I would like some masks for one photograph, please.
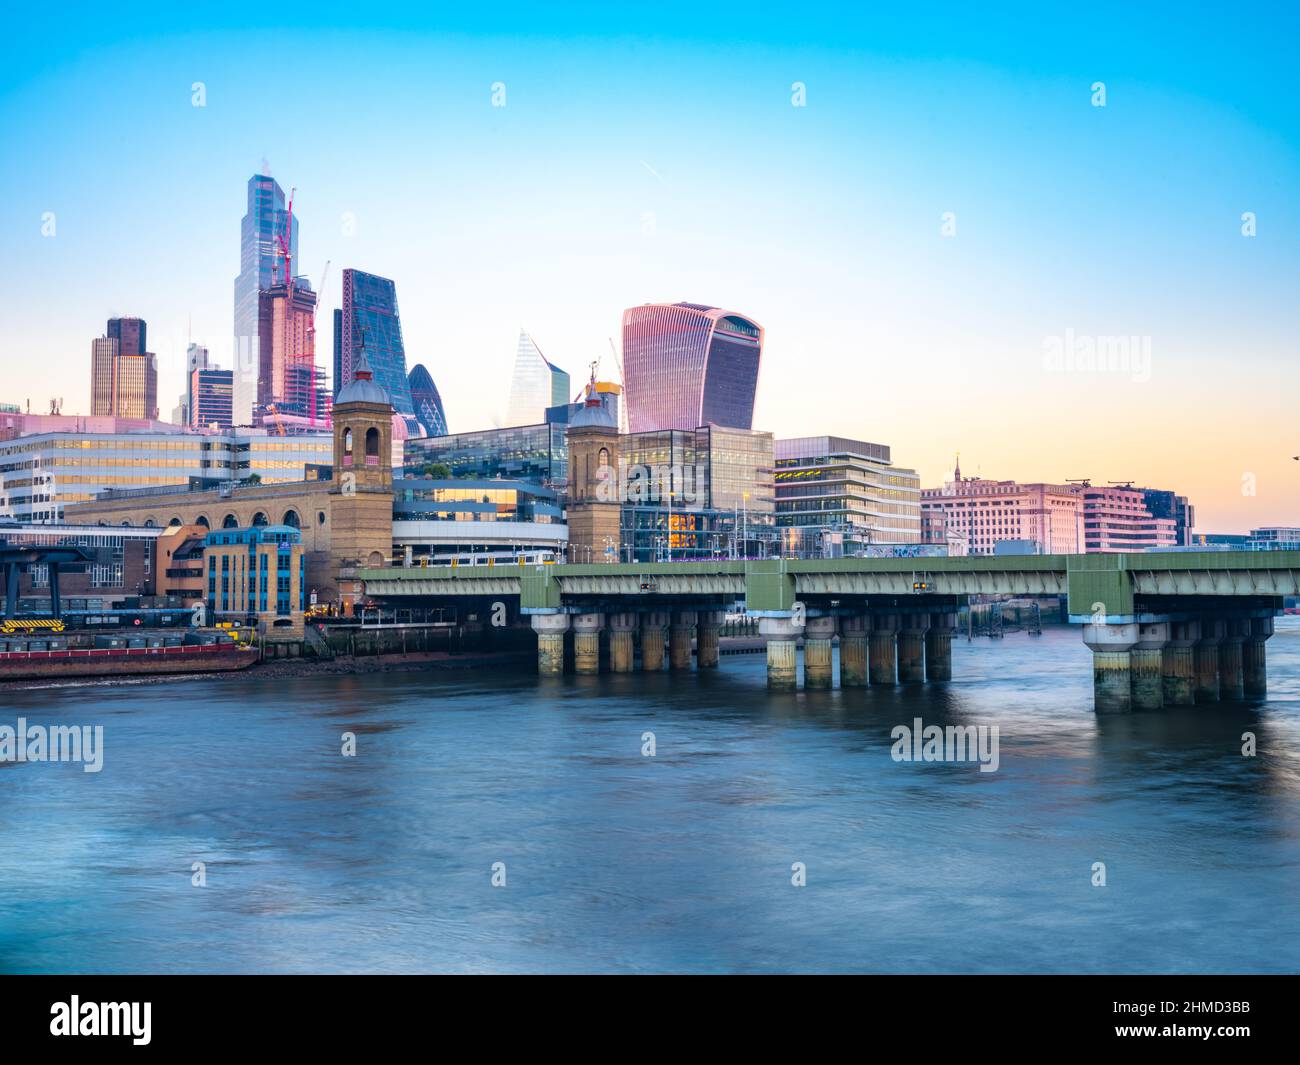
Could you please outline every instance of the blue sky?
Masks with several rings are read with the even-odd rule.
[[[998,13],[955,5],[919,13],[825,5],[493,5],[489,11],[314,5],[261,14],[247,6],[76,10],[52,18],[21,11],[0,56],[0,284],[9,330],[0,400],[87,410],[90,341],[113,313],[145,316],[162,369],[161,406],[174,404],[187,335],[227,353],[245,181],[265,164],[285,187],[298,186],[299,269],[314,278],[332,261],[320,317],[325,349],[342,269],[351,265],[396,279],[409,359],[426,363],[441,389],[453,430],[484,427],[499,419],[519,326],[579,380],[591,359],[606,358],[625,306],[664,299],[716,303],[752,316],[768,330],[756,423],[786,436],[830,432],[890,443],[897,461],[937,484],[960,449],[965,472],[1024,479],[1133,479],[1190,492],[1209,531],[1300,521],[1297,304],[1300,108],[1292,53],[1298,16],[1267,6],[1195,13],[1176,6],[1007,7]],[[1044,340],[1064,335],[1149,337],[1148,374],[1045,370]],[[791,107],[792,83],[805,84],[807,107]],[[193,82],[205,83],[206,107],[190,106]],[[1091,106],[1093,82],[1106,83],[1106,107]],[[1240,234],[1245,211],[1256,214],[1257,237]],[[494,82],[506,84],[506,107],[490,105]],[[43,212],[55,212],[56,236],[41,236]]]

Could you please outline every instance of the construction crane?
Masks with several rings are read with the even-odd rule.
[[[277,233],[276,240],[279,247],[280,255],[284,262],[285,276],[286,287],[291,287],[292,275],[291,263],[292,257],[291,245],[292,235],[292,223],[293,201],[297,186],[291,188],[287,209],[285,230],[283,234]],[[272,283],[274,284],[274,267],[273,269]]]
[[[267,410],[272,416],[279,436],[283,437],[286,436],[286,428],[275,404],[272,403],[267,405]]]
[[[310,365],[310,393],[309,400],[310,424],[315,427],[317,419],[317,404],[318,384],[316,379],[315,344],[317,315],[327,279],[329,275],[331,260],[327,260],[322,270],[312,309],[311,317],[308,328],[308,341]]]

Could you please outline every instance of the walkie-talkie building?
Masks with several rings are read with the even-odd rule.
[[[623,317],[623,359],[624,393],[631,433],[694,428],[708,424],[751,429],[763,335],[760,325],[739,314],[699,304],[646,304],[626,310]]]

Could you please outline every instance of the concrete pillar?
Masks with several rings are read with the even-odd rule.
[[[565,633],[569,630],[570,622],[569,614],[536,614],[531,616],[531,624],[537,634],[538,646],[538,672],[542,675],[562,675],[564,670],[564,649]]]
[[[725,615],[722,611],[705,611],[698,614],[696,626],[696,668],[716,668],[719,664],[719,631]]]
[[[627,673],[634,671],[634,634],[638,625],[638,616],[634,613],[619,613],[609,615],[608,625],[610,668],[613,673]]]
[[[868,615],[843,616],[840,620],[840,684],[842,688],[851,687],[865,687],[868,682],[868,644],[870,628],[870,619]]]
[[[641,625],[640,630],[642,665],[643,671],[662,671],[664,667],[664,653],[665,649],[664,628],[667,623],[667,615],[659,612],[649,612],[641,615]]]
[[[669,658],[670,668],[674,670],[690,670],[692,663],[692,643],[696,621],[696,613],[692,611],[674,611],[672,614],[669,641]]]
[[[1093,651],[1094,707],[1096,713],[1122,713],[1132,711],[1131,677],[1131,650],[1138,641],[1139,627],[1136,623],[1120,624],[1102,624],[1088,623],[1083,626],[1084,643]]]
[[[1194,666],[1196,675],[1195,698],[1196,703],[1216,702],[1220,699],[1219,676],[1219,661],[1218,646],[1226,632],[1223,620],[1203,618],[1200,623],[1201,637],[1194,649]]]
[[[869,640],[869,666],[870,684],[875,685],[892,685],[896,683],[896,636],[898,625],[898,616],[891,614],[876,614],[872,616]]]
[[[804,628],[787,617],[766,617],[759,619],[759,634],[766,640],[768,687],[773,690],[791,691],[797,687],[797,640]]]
[[[898,674],[900,683],[922,683],[925,679],[925,637],[930,625],[930,617],[928,613],[910,613],[902,615],[897,642]]]
[[[950,681],[952,677],[951,649],[953,633],[956,625],[956,613],[952,611],[934,612],[930,616],[930,626],[925,635],[925,678],[930,681]]]
[[[1194,649],[1201,636],[1200,621],[1192,620],[1170,623],[1170,638],[1162,652],[1162,691],[1164,706],[1178,706],[1191,705],[1195,702],[1196,678],[1194,658]]]
[[[599,613],[573,615],[572,623],[574,634],[574,671],[578,674],[598,674],[600,669],[600,634],[604,624],[604,615]]]
[[[1140,624],[1137,643],[1130,653],[1132,707],[1137,710],[1154,710],[1163,708],[1163,650],[1170,637],[1169,622]]]
[[[1243,693],[1245,698],[1258,699],[1267,697],[1267,676],[1265,643],[1274,631],[1274,621],[1272,617],[1251,619],[1249,636],[1243,645]]]
[[[836,618],[832,616],[807,618],[804,636],[804,682],[806,688],[825,689],[833,687],[833,641],[836,631]]]
[[[1219,667],[1220,699],[1240,701],[1244,696],[1243,653],[1243,645],[1250,633],[1250,619],[1232,619],[1226,621],[1224,638],[1219,647]]]

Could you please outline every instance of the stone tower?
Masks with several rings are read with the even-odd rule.
[[[617,420],[594,387],[590,387],[583,407],[572,420],[567,431],[569,458],[568,497],[569,563],[619,562],[621,553],[620,525],[621,497],[619,481],[619,437]]]
[[[390,564],[392,552],[393,475],[392,458],[394,410],[383,388],[376,383],[362,347],[354,379],[340,391],[333,407],[334,445],[334,484],[331,490],[331,549],[339,575],[339,588],[345,614],[350,613],[363,588],[355,570],[362,567],[380,567]]]

